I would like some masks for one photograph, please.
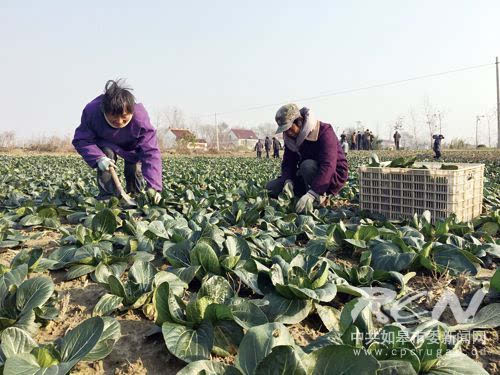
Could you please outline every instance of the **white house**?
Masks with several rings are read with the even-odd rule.
[[[228,136],[230,144],[236,147],[245,147],[249,149],[253,149],[255,145],[258,140],[257,136],[253,130],[245,129],[238,129],[232,128],[229,132]]]
[[[164,143],[167,148],[174,148],[179,145],[179,143],[183,141],[186,142],[186,146],[188,149],[203,150],[207,150],[207,144],[206,140],[202,139],[197,139],[196,137],[190,130],[186,129],[169,128],[163,135]]]
[[[208,148],[208,144],[206,140],[204,139],[196,139],[196,141],[192,143],[188,144],[188,148],[190,149],[206,151]]]

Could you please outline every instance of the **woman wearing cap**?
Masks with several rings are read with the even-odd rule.
[[[108,199],[119,194],[114,184],[109,169],[116,167],[117,154],[125,160],[125,170],[126,188],[129,193],[135,193],[143,189],[145,185],[158,191],[162,191],[162,167],[161,154],[157,145],[156,131],[151,124],[146,110],[142,104],[135,102],[135,98],[128,88],[122,86],[120,80],[116,81],[111,80],[106,83],[104,94],[99,96],[86,105],[82,113],[81,123],[76,130],[72,143],[77,151],[91,168],[96,168],[99,191],[98,200]]]
[[[331,125],[316,120],[307,107],[300,109],[294,104],[288,104],[281,107],[276,114],[276,121],[278,125],[277,133],[283,132],[285,148],[281,169],[281,176],[267,184],[267,188],[271,197],[277,197],[287,185],[291,188],[296,196],[300,197],[296,205],[296,211],[299,213],[304,211],[308,205],[320,200],[321,196],[327,194],[337,194],[345,184],[348,176],[348,167],[346,158],[338,139]]]

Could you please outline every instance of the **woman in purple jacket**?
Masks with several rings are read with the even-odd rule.
[[[321,196],[325,194],[337,194],[345,184],[348,176],[348,166],[346,158],[338,139],[331,125],[315,120],[308,108],[299,109],[296,104],[288,104],[283,106],[278,110],[275,118],[278,125],[277,133],[283,132],[285,147],[284,155],[281,167],[281,176],[277,179],[271,181],[266,185],[271,197],[277,197],[287,184],[293,191],[295,195],[300,197],[296,205],[296,210],[299,214],[305,210],[309,202],[319,201]]]
[[[121,156],[125,162],[124,172],[126,181],[126,188],[129,193],[136,193],[148,186],[158,191],[162,191],[162,165],[161,154],[157,145],[156,131],[151,124],[147,112],[142,104],[135,102],[135,98],[128,88],[122,86],[120,80],[116,81],[111,80],[106,83],[104,94],[99,96],[86,105],[82,113],[81,124],[76,130],[72,143],[77,151],[91,168],[97,168],[97,176],[99,191],[97,199],[104,200],[119,195],[108,168],[116,168],[117,155]]]

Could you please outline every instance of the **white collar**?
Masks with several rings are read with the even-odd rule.
[[[108,119],[104,111],[102,111],[103,114],[105,119],[109,126],[111,126],[113,128],[117,129],[121,129],[125,127],[129,124],[133,117],[133,114],[131,117],[129,121],[122,127],[121,128],[119,127],[114,126]]]

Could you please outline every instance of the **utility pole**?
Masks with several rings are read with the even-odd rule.
[[[219,138],[218,125],[217,120],[217,116],[215,112],[214,115],[215,120],[216,134],[216,141],[217,151],[220,151]]]
[[[497,148],[500,148],[500,99],[499,78],[499,60],[497,55],[496,60],[496,80],[497,100]]]

